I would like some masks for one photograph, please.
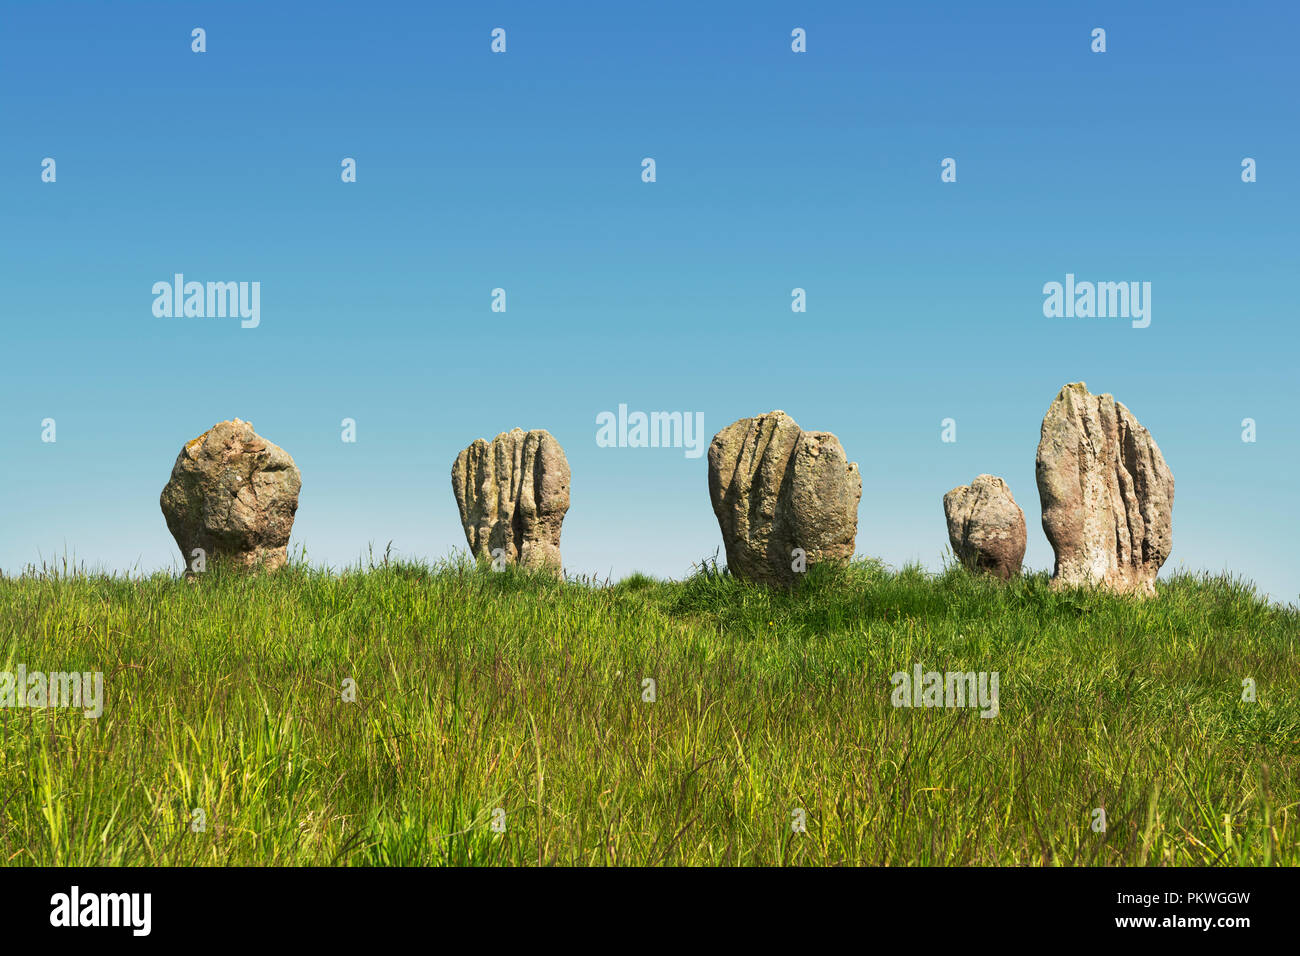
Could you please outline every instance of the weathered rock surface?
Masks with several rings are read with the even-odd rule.
[[[803,549],[808,567],[819,562],[847,561],[853,557],[862,484],[857,463],[850,463],[837,437],[829,432],[805,432],[780,409],[758,417],[741,419],[719,432],[713,439],[708,452],[709,495],[720,526],[731,573],[744,579],[787,587],[795,580],[793,549]]]
[[[1042,504],[1042,524],[1056,555],[1054,585],[1098,584],[1117,592],[1153,595],[1156,574],[1171,552],[1174,479],[1154,439],[1125,406],[1108,394],[1093,396],[1082,382],[1066,385],[1051,404],[1044,419],[1036,459],[1036,478]]]
[[[1007,484],[999,477],[981,473],[970,485],[955,488],[944,495],[943,503],[952,550],[962,563],[973,570],[986,571],[1006,580],[1019,573],[1026,548],[1026,525],[1023,511],[1016,503]]]
[[[490,443],[480,437],[458,455],[452,469],[452,484],[470,551],[480,560],[491,560],[493,550],[502,549],[507,561],[529,569],[550,568],[558,573],[562,568],[560,546],[562,523],[570,503],[570,470],[564,450],[548,431],[514,429],[496,436]]]
[[[228,561],[245,568],[260,566],[268,571],[279,568],[287,561],[287,546],[298,504],[301,475],[289,453],[254,433],[252,424],[237,419],[221,422],[185,445],[176,459],[170,478],[159,499],[168,528],[180,548],[186,568],[192,567],[194,549],[202,549],[207,561]]]

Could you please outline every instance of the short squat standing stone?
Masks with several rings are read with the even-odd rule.
[[[1171,552],[1174,479],[1153,438],[1124,405],[1108,394],[1093,396],[1082,382],[1065,385],[1049,408],[1043,422],[1036,460],[1036,478],[1042,504],[1042,524],[1056,555],[1054,583],[1059,586],[1097,584],[1119,593],[1155,594],[1155,576]]]
[[[780,409],[758,417],[741,419],[716,434],[708,451],[708,482],[713,509],[720,525],[729,570],[737,577],[778,586],[789,586],[798,577],[796,548],[802,551],[807,567],[820,562],[847,562],[854,554],[858,507],[862,492],[861,476],[856,463],[850,463],[837,437],[829,432],[805,432]]]
[[[570,469],[564,452],[557,440],[548,431],[514,429],[496,436],[490,443],[480,437],[458,455],[452,469],[452,485],[470,551],[478,560],[492,560],[496,551],[509,563],[530,569],[549,569],[558,573],[562,567],[560,547],[562,524],[570,503]]]
[[[257,435],[250,423],[237,419],[219,423],[184,446],[176,460],[171,477],[161,493],[160,503],[168,528],[180,548],[186,568],[192,568],[196,558],[228,562],[243,568],[278,569],[287,562],[287,546],[298,504],[301,481],[300,472],[287,452]]]
[[[999,477],[982,473],[969,485],[955,488],[944,495],[943,502],[951,546],[958,559],[969,568],[990,573],[1006,581],[1019,573],[1026,548],[1026,524],[1023,511],[1016,503],[1007,484]]]

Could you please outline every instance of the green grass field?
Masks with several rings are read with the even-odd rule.
[[[365,570],[333,574],[294,564],[276,575],[244,577],[213,570],[193,584],[164,574],[141,579],[37,571],[0,581],[0,670],[104,671],[106,710],[97,720],[67,709],[0,708],[0,858],[9,864],[508,865],[882,864],[1255,865],[1300,863],[1299,612],[1262,602],[1247,584],[1213,577],[1174,577],[1149,602],[1084,591],[1054,593],[1043,574],[1001,586],[954,568],[939,576],[863,563],[814,571],[789,595],[742,584],[709,568],[684,581],[561,582],[454,561],[434,568],[382,562]],[[973,709],[894,708],[890,675],[920,663],[926,670],[999,672],[999,715],[989,720]],[[1242,701],[1245,678],[1255,681],[1257,701]],[[1105,832],[1094,831],[1095,807],[1105,809]],[[655,701],[644,700],[643,679],[655,681]]]

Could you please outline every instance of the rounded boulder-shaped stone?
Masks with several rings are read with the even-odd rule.
[[[943,502],[950,542],[954,553],[965,566],[973,570],[990,573],[1005,581],[1020,572],[1027,542],[1027,530],[1023,511],[1016,503],[1006,482],[999,477],[982,473],[969,485],[955,488],[944,495]]]
[[[716,434],[708,451],[708,476],[710,497],[721,531],[730,571],[734,576],[778,586],[790,586],[802,568],[822,562],[847,562],[854,554],[858,507],[862,492],[861,476],[857,464],[849,462],[837,437],[829,432],[804,432],[785,412],[778,410],[759,416],[739,420]]]
[[[284,565],[301,487],[301,474],[287,451],[255,434],[252,424],[236,419],[219,423],[185,445],[176,459],[170,479],[161,493],[160,503],[168,528],[180,548],[185,566],[191,567],[199,548],[205,560],[231,563],[242,568],[274,570]]]

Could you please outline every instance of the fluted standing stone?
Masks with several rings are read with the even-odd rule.
[[[719,432],[713,439],[708,454],[708,476],[711,501],[721,529],[730,573],[744,579],[787,587],[796,579],[794,549],[803,549],[808,567],[820,562],[847,562],[854,554],[858,506],[863,489],[857,463],[850,463],[837,437],[829,432],[804,432],[785,412],[778,410],[757,417],[741,419]]]
[[[480,437],[458,455],[452,469],[452,484],[470,551],[479,560],[492,560],[494,550],[501,549],[507,562],[531,569],[550,568],[558,573],[562,567],[560,545],[562,523],[570,503],[570,470],[564,451],[556,439],[545,430],[524,431],[519,428],[497,435],[490,443]]]
[[[1154,578],[1171,552],[1174,479],[1154,439],[1125,406],[1108,394],[1093,396],[1082,382],[1066,385],[1051,404],[1044,419],[1036,459],[1036,478],[1042,504],[1042,524],[1056,555],[1054,585],[1098,584],[1117,592],[1155,595]]]
[[[974,570],[992,573],[1005,581],[1019,573],[1026,548],[1027,530],[1023,511],[1016,503],[1006,482],[999,477],[981,473],[970,485],[955,488],[944,495],[943,502],[949,536],[953,552],[963,564]]]
[[[195,549],[202,549],[206,561],[221,560],[246,568],[274,570],[284,565],[301,487],[301,474],[287,451],[255,434],[252,424],[237,419],[221,422],[186,444],[176,459],[170,478],[159,499],[168,528],[180,548],[186,568],[193,567]]]

